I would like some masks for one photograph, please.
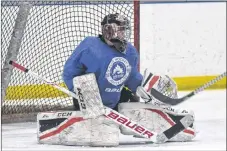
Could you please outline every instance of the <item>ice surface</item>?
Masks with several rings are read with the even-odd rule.
[[[162,144],[151,144],[148,140],[140,138],[134,138],[131,136],[120,136],[120,146],[108,148],[108,150],[153,150],[151,151],[158,150],[226,150],[226,90],[212,90],[208,91],[202,92],[178,106],[184,108],[192,110],[195,112],[195,118],[197,131],[199,131],[196,138],[190,142],[173,142]],[[18,123],[14,124],[2,124],[2,149],[5,150],[40,150],[44,151],[49,150],[53,151],[58,150],[64,151],[65,150],[69,151],[82,150],[107,150],[107,148],[97,147],[89,147],[71,146],[49,145],[37,144],[36,131],[36,123]],[[189,92],[180,92],[180,95],[183,95]]]

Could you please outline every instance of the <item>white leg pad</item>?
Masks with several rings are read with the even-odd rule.
[[[142,125],[146,127],[152,131],[154,131],[158,133],[162,132],[174,125],[175,123],[168,114],[156,108],[151,108],[150,105],[147,109],[146,106],[146,104],[138,102],[132,102],[130,103],[120,103],[118,107],[120,113],[130,118],[136,122],[138,122]],[[172,138],[170,141],[188,141],[193,139],[196,135],[195,129],[189,127]],[[133,135],[137,137],[141,137],[134,133],[133,133],[130,131],[121,126],[120,127],[121,133],[125,135]],[[192,113],[190,112],[189,112],[190,114]]]
[[[104,116],[101,116],[95,119],[90,119],[91,121],[91,126],[92,124],[91,131],[91,146],[118,146],[119,144],[119,133],[120,135],[119,125],[118,125],[111,120]]]
[[[119,126],[114,123],[109,119],[104,116],[100,116],[96,118],[92,119],[87,119],[83,118],[81,111],[60,111],[58,112],[45,112],[37,114],[38,138],[38,142],[44,144],[49,144],[68,145],[91,146],[119,146]]]

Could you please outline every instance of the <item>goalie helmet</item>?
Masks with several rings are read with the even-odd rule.
[[[110,14],[104,17],[103,21],[101,22],[102,28],[102,34],[107,43],[108,44],[114,46],[115,48],[116,49],[121,52],[125,52],[127,44],[128,41],[131,35],[131,30],[130,21],[125,17],[117,13],[115,14]]]

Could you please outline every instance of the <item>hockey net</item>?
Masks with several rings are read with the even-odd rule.
[[[132,33],[130,41],[139,49],[139,2],[133,1],[80,1],[56,1],[52,0],[32,1],[29,2],[30,8],[20,45],[18,47],[18,53],[14,54],[10,49],[12,45],[12,35],[18,22],[18,13],[20,9],[24,4],[23,2],[18,0],[19,1],[1,1],[1,11],[2,15],[1,24],[1,47],[2,45],[1,54],[1,64],[2,74],[4,71],[4,67],[10,59],[6,57],[11,53],[16,59],[18,63],[38,73],[43,76],[48,78],[55,82],[64,86],[61,74],[66,60],[72,53],[76,46],[87,36],[96,36],[101,33],[101,29],[100,22],[106,14],[118,12],[128,17],[131,21],[132,29]],[[15,69],[12,69],[10,76],[2,77],[2,82],[4,82],[8,79],[9,81],[5,90],[5,95],[4,100],[2,97],[2,122],[4,123],[8,122],[35,121],[37,112],[59,110],[72,106],[72,98],[34,78]],[[23,20],[23,13],[21,18]]]

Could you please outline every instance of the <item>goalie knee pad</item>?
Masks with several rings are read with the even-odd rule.
[[[114,123],[109,119],[104,116],[100,116],[96,118],[90,119],[85,119],[80,111],[63,111],[59,112],[45,112],[37,114],[38,138],[38,142],[44,144],[48,144],[69,145],[92,146],[119,146],[119,126]]]
[[[185,116],[183,115],[189,114],[193,116],[194,118],[194,114],[192,111],[190,112],[183,110],[186,113],[182,113],[181,110],[177,110],[171,108],[171,111],[168,112],[168,110],[164,111],[160,109],[150,107],[148,104],[140,103],[141,102],[137,102],[135,103],[120,103],[119,106],[119,112],[124,115],[136,122],[138,122],[152,131],[159,133],[164,131],[176,124],[177,120],[178,121]],[[188,141],[193,139],[196,135],[195,131],[194,126],[191,126],[179,133],[169,140],[172,141]],[[133,135],[136,137],[141,137],[134,133],[133,133],[125,128],[120,126],[121,133],[125,135]]]

